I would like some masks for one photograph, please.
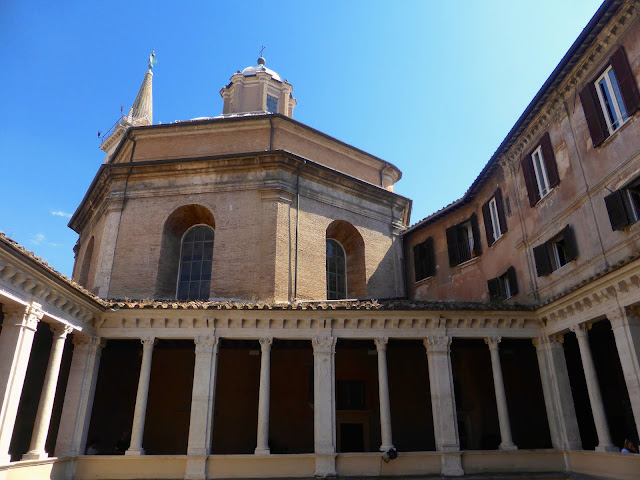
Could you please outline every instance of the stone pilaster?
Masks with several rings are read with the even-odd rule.
[[[488,346],[490,351],[494,385],[497,407],[500,431],[501,435],[501,442],[499,448],[502,450],[516,450],[517,448],[512,439],[507,403],[499,353],[499,349],[500,337],[485,338],[485,342]]]
[[[125,455],[135,456],[138,455],[144,455],[144,450],[142,446],[145,422],[150,377],[153,351],[153,348],[157,340],[153,337],[141,338],[143,346],[143,353],[136,399],[130,446]]]
[[[380,451],[385,452],[394,448],[392,438],[391,414],[389,397],[388,376],[386,354],[388,338],[384,337],[374,339],[377,351],[378,369],[379,400],[380,406],[380,414],[381,436],[382,443],[380,447]]]
[[[52,412],[65,342],[67,336],[73,329],[69,326],[58,324],[51,324],[50,328],[53,334],[53,338],[48,365],[40,398],[30,445],[29,451],[23,455],[22,460],[31,460],[47,458],[47,453],[45,450],[45,445],[49,429]]]
[[[187,452],[188,456],[196,456],[201,458],[189,460],[185,478],[202,480],[206,478],[206,458],[211,452],[217,371],[217,365],[219,342],[216,336],[210,335],[208,336],[200,336],[195,339],[195,361],[189,435]]]
[[[259,340],[261,347],[261,362],[260,379],[259,396],[258,417],[257,440],[257,445],[255,451],[255,455],[266,455],[270,453],[268,442],[269,430],[270,389],[270,354],[273,338],[262,338]]]
[[[540,337],[532,340],[536,349],[546,411],[553,447],[557,449],[572,450],[580,450],[582,446],[565,358],[564,351],[562,344],[564,340],[562,335],[553,335],[549,337]]]
[[[99,337],[74,334],[73,342],[74,346],[72,359],[55,449],[55,456],[60,457],[75,456],[84,454],[94,398],[102,349],[104,341]]]
[[[581,324],[570,328],[575,333],[578,340],[581,358],[589,396],[590,403],[599,442],[596,451],[607,452],[616,452],[620,450],[612,444],[609,429],[603,404],[600,389],[595,370],[588,337],[588,332],[589,326],[585,324]]]
[[[620,361],[635,421],[637,435],[640,435],[640,363],[638,355],[640,351],[640,315],[634,311],[628,311],[622,307],[622,309],[606,313],[611,324]]]
[[[315,475],[323,477],[337,475],[335,462],[336,454],[336,414],[335,391],[335,352],[336,338],[329,336],[317,336],[312,339],[314,359],[314,449],[316,456],[316,468]]]
[[[10,461],[9,448],[25,377],[34,336],[38,323],[44,316],[39,304],[32,304],[28,306],[3,306],[4,317],[2,331],[0,335],[0,380],[0,438],[0,465]]]
[[[437,451],[442,452],[443,456],[441,462],[441,474],[447,476],[459,476],[464,474],[461,462],[460,446],[457,422],[457,414],[450,353],[451,337],[442,334],[428,336],[423,341],[427,353],[434,431]]]

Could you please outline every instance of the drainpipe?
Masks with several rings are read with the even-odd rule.
[[[270,140],[269,151],[273,151],[274,132],[273,119],[273,118],[270,114],[269,118],[270,128]]]

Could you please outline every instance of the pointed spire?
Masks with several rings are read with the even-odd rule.
[[[152,83],[152,78],[153,76],[152,69],[156,62],[155,55],[155,50],[153,50],[149,57],[148,65],[149,69],[146,73],[142,84],[128,115],[128,121],[135,125],[151,125],[153,121]]]

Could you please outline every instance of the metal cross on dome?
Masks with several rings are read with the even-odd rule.
[[[155,53],[155,48],[154,48],[149,56],[148,67],[150,71],[157,63],[157,61]]]
[[[260,57],[264,56],[263,55],[263,52],[265,48],[265,46],[261,46],[260,53]]]

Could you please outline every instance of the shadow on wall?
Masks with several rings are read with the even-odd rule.
[[[215,220],[212,212],[202,205],[190,204],[178,208],[171,213],[165,222],[163,229],[157,277],[154,298],[159,299],[174,299],[176,295],[176,286],[180,260],[180,251],[182,238],[185,232],[193,226],[201,224],[207,225],[215,230]]]

